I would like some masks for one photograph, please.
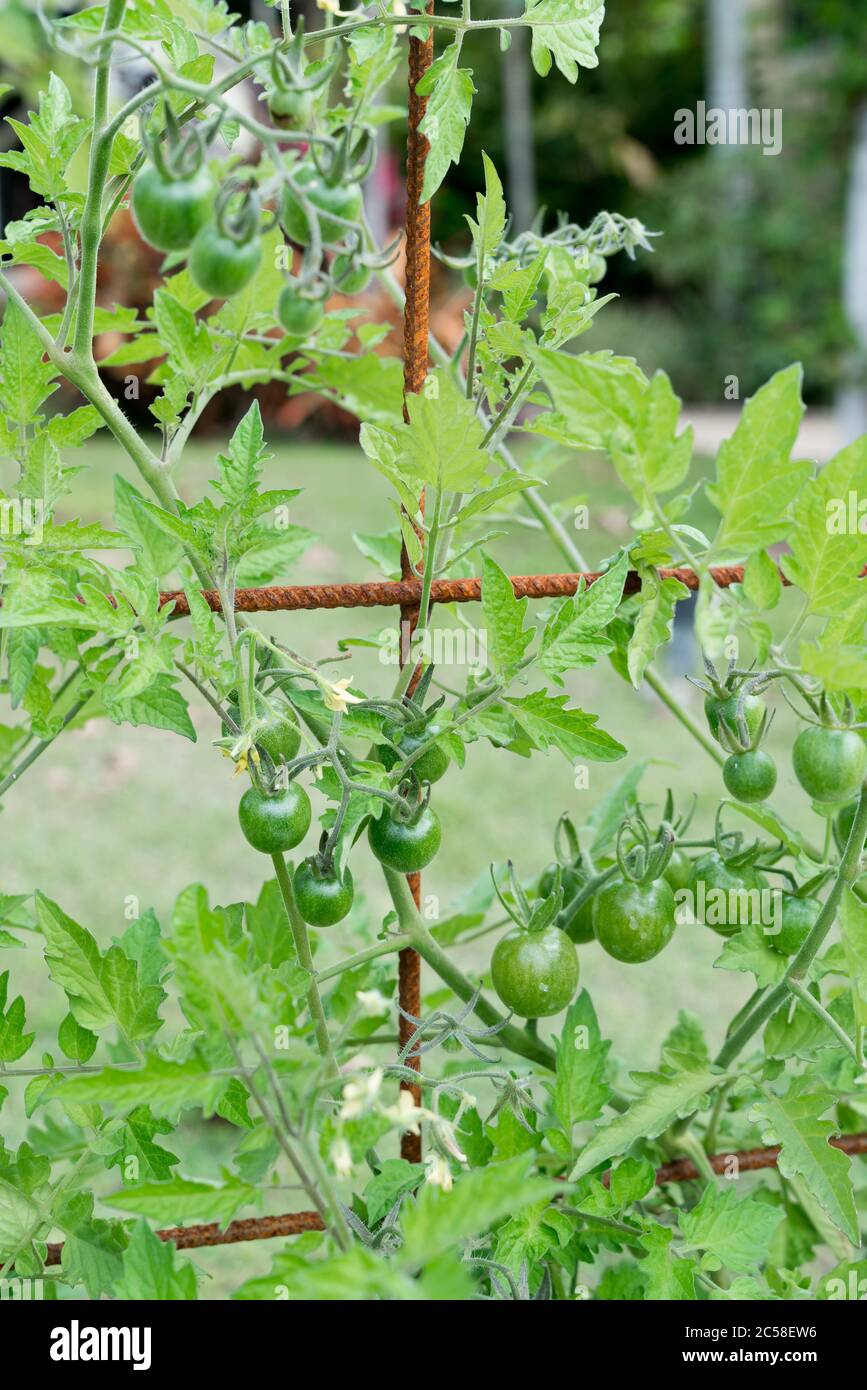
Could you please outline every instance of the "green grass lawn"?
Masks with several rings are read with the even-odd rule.
[[[58,740],[7,799],[2,817],[4,892],[41,889],[105,943],[124,929],[130,900],[166,919],[177,892],[193,881],[204,882],[216,903],[256,897],[268,865],[241,840],[235,806],[243,788],[233,777],[231,763],[209,744],[219,733],[211,709],[192,691],[191,708],[198,735],[196,745],[154,730],[95,722]],[[435,792],[445,829],[442,852],[425,876],[424,892],[438,896],[442,913],[470,880],[511,856],[523,876],[535,875],[551,857],[553,828],[565,809],[578,821],[623,772],[625,764],[591,765],[589,790],[575,791],[571,764],[556,753],[522,760],[481,743],[470,748],[465,772],[451,771]],[[593,995],[604,1034],[629,1067],[655,1065],[660,1043],[681,1009],[694,1009],[706,1022],[712,1046],[720,1042],[725,1023],[751,992],[752,977],[711,970],[720,942],[707,928],[682,928],[664,954],[642,968],[619,965],[592,945],[581,950],[582,979]],[[266,484],[303,487],[293,519],[320,537],[287,580],[322,582],[377,574],[351,543],[350,531],[378,532],[390,524],[385,486],[357,448],[275,438]],[[633,692],[605,663],[568,680],[569,695],[629,749],[629,757],[653,759],[642,788],[647,802],[659,806],[669,784],[683,806],[695,795],[699,803],[693,833],[708,834],[722,785],[716,766],[649,691]],[[627,533],[628,501],[605,463],[581,458],[558,470],[551,491],[562,496],[586,496],[592,527],[583,535],[590,564],[613,551]],[[334,652],[339,638],[362,636],[396,620],[395,609],[275,615],[265,621],[296,649],[319,658]],[[6,952],[2,964],[12,971],[11,990],[27,997],[29,1020],[48,1047],[63,1009],[60,993],[47,979],[35,942],[28,951]],[[110,519],[112,473],[128,470],[118,449],[104,440],[86,447],[87,470],[76,482],[76,511],[87,520]],[[544,535],[514,526],[492,551],[512,573],[564,568]],[[216,438],[192,444],[180,488],[188,498],[200,495],[222,441]],[[375,923],[387,909],[386,895],[363,843],[350,861]],[[389,691],[394,670],[361,650],[340,669],[373,691]],[[782,751],[777,802],[794,821],[807,811]],[[268,1263],[262,1249],[249,1253],[204,1252],[196,1257],[202,1268],[228,1270],[241,1257],[248,1269]],[[213,1126],[191,1128],[186,1139],[218,1169],[223,1145]],[[665,671],[672,689],[698,715],[702,699],[677,670]],[[460,962],[469,971],[485,970],[491,942],[459,949]],[[352,928],[339,927],[322,949],[329,956],[354,950]],[[772,742],[782,750],[791,716],[783,707]],[[24,1123],[17,1097],[3,1113],[14,1132]],[[211,1296],[220,1296],[225,1272],[215,1282]],[[268,1206],[280,1210],[279,1193]]]

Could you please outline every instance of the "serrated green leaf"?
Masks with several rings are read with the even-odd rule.
[[[628,558],[625,552],[603,575],[588,587],[583,579],[576,594],[561,603],[547,623],[543,636],[539,663],[542,670],[557,683],[562,685],[562,675],[569,670],[592,665],[611,648],[611,642],[604,634],[604,630],[615,615],[621,601],[628,568]]]
[[[753,552],[749,557],[744,568],[743,585],[744,594],[751,605],[761,611],[769,611],[776,607],[782,593],[782,583],[778,567],[766,550],[760,549]]]
[[[120,476],[114,475],[114,507],[116,520],[139,551],[145,570],[156,578],[160,578],[174,568],[181,554],[181,545],[176,537],[168,535],[163,527],[156,523],[151,512],[142,504],[146,501],[140,491]]]
[[[440,491],[473,492],[481,482],[489,466],[489,457],[483,446],[484,431],[472,401],[467,400],[450,373],[438,368],[429,374],[423,390],[407,397],[409,423],[399,428],[397,461],[404,474]]]
[[[166,1182],[149,1182],[126,1188],[103,1199],[107,1205],[143,1216],[156,1223],[218,1222],[222,1226],[227,1225],[241,1207],[260,1204],[260,1190],[237,1178],[227,1177],[219,1184],[175,1176]]]
[[[589,714],[578,708],[566,708],[566,695],[553,697],[543,690],[519,699],[508,698],[504,703],[516,722],[536,746],[545,751],[554,746],[570,760],[586,758],[594,761],[613,762],[626,754],[626,749],[597,725],[598,716]]]
[[[176,1262],[174,1242],[162,1242],[149,1228],[143,1217],[138,1223],[123,1256],[123,1276],[116,1286],[114,1292],[117,1299],[133,1301],[184,1301],[197,1299],[196,1272],[189,1261]]]
[[[640,1240],[647,1253],[641,1264],[641,1272],[644,1278],[644,1299],[648,1301],[672,1301],[691,1300],[696,1298],[694,1275],[696,1262],[674,1254],[671,1248],[674,1237],[673,1232],[659,1225],[655,1225]]]
[[[264,443],[264,430],[258,401],[254,401],[246,413],[239,422],[229,442],[228,453],[218,455],[220,474],[219,481],[213,485],[220,491],[227,506],[237,509],[247,503],[257,490],[263,467],[271,456],[267,454]]]
[[[481,598],[486,630],[486,645],[488,657],[494,669],[503,674],[514,671],[524,659],[527,647],[535,635],[535,628],[524,628],[528,602],[526,598],[516,598],[510,578],[489,556],[483,554]]]
[[[15,1062],[27,1052],[33,1041],[35,1033],[25,1034],[25,1005],[22,997],[18,996],[6,1007],[9,978],[9,971],[0,974],[0,1063]]]
[[[56,904],[38,892],[35,900],[38,924],[45,937],[45,955],[51,978],[66,993],[74,1018],[84,1028],[96,1031],[110,1024],[117,1024],[129,1041],[152,1036],[162,1024],[157,1012],[165,993],[160,988],[152,986],[141,987],[135,965],[117,945],[103,953],[90,933],[67,916]]]
[[[762,988],[779,982],[785,973],[788,963],[785,957],[770,945],[771,938],[761,924],[753,922],[746,925],[727,940],[720,955],[714,963],[715,968],[754,973],[758,987]]]
[[[436,59],[416,86],[417,93],[428,98],[426,111],[419,129],[431,145],[425,163],[425,170],[421,201],[426,203],[438,189],[451,164],[459,162],[475,92],[471,70],[459,68],[460,44],[454,43]]]
[[[110,686],[104,687],[102,693],[103,703],[108,717],[116,724],[128,723],[134,726],[143,725],[174,732],[194,742],[198,737],[189,715],[187,702],[173,684],[170,676],[163,674],[158,676],[147,688],[130,698],[116,698]]]
[[[732,1187],[721,1188],[708,1184],[695,1206],[681,1215],[680,1224],[686,1248],[701,1249],[711,1252],[728,1268],[738,1273],[752,1272],[767,1260],[771,1240],[782,1218],[781,1210],[750,1197],[739,1199]]]
[[[527,0],[523,21],[531,27],[531,56],[535,70],[543,77],[551,70],[552,60],[567,79],[574,83],[577,79],[579,67],[593,68],[598,65],[596,50],[605,9],[603,0]]]
[[[473,1170],[459,1177],[449,1193],[429,1183],[422,1187],[414,1203],[405,1207],[402,1220],[404,1244],[395,1260],[404,1268],[420,1268],[459,1243],[485,1230],[503,1217],[554,1194],[557,1186],[553,1181],[530,1174],[532,1159],[530,1155],[520,1155],[504,1162]]]
[[[756,1116],[762,1124],[764,1140],[781,1145],[777,1168],[785,1178],[801,1177],[833,1224],[855,1244],[859,1243],[859,1230],[850,1174],[851,1159],[840,1150],[830,1145],[828,1141],[838,1130],[834,1123],[820,1118],[834,1103],[834,1097],[826,1091],[810,1092],[811,1080],[807,1075],[793,1078],[786,1095],[779,1097],[766,1092],[755,1108]]]
[[[492,160],[483,150],[482,156],[485,178],[485,194],[477,194],[477,220],[467,219],[470,226],[477,257],[483,261],[497,250],[503,238],[506,224],[506,208],[501,181]]]
[[[647,669],[661,647],[671,641],[671,628],[678,603],[689,598],[689,589],[672,575],[661,579],[655,570],[642,569],[642,586],[638,596],[638,613],[627,650],[627,667],[629,678],[636,689],[640,688]]]
[[[864,564],[864,533],[851,513],[852,500],[867,496],[867,439],[865,435],[843,449],[813,478],[804,486],[794,508],[794,523],[790,535],[791,554],[784,556],[781,563],[786,576],[806,594],[809,612],[824,616],[843,614],[865,591],[859,576]]]
[[[569,1007],[557,1044],[556,1081],[553,1088],[553,1108],[563,1130],[570,1136],[574,1125],[581,1122],[596,1120],[610,1097],[610,1089],[606,1080],[606,1066],[610,1043],[602,1040],[593,1004],[585,989]]]
[[[789,526],[787,512],[812,471],[809,462],[793,462],[790,457],[805,412],[801,398],[802,368],[797,364],[777,373],[746,402],[733,435],[721,444],[716,461],[716,482],[706,486],[707,495],[722,517],[711,548],[716,557],[746,554],[784,538]]]
[[[655,1137],[682,1115],[691,1112],[702,1099],[724,1079],[723,1073],[712,1071],[708,1066],[696,1066],[690,1057],[670,1054],[688,1064],[671,1074],[653,1073],[641,1074],[644,1093],[631,1104],[628,1110],[594,1132],[581,1154],[570,1176],[570,1181],[575,1181],[601,1164],[624,1152],[639,1139]]]
[[[54,1094],[64,1102],[78,1104],[112,1104],[124,1107],[148,1106],[155,1115],[170,1117],[181,1109],[193,1106],[201,1107],[206,1117],[214,1112],[227,1084],[226,1077],[215,1076],[209,1062],[196,1054],[181,1063],[166,1060],[152,1052],[139,1068],[124,1070],[108,1067],[99,1072],[74,1076],[61,1081]]]

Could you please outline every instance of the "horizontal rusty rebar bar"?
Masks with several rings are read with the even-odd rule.
[[[731,1153],[719,1153],[709,1156],[710,1165],[716,1173],[723,1174],[735,1160],[739,1172],[755,1171],[776,1166],[780,1151],[780,1146],[769,1147]],[[657,1170],[656,1177],[657,1184],[688,1181],[699,1177],[697,1166],[690,1159],[681,1159],[666,1164]],[[829,1139],[830,1145],[851,1156],[867,1154],[867,1132],[837,1137]]]
[[[419,602],[421,595],[421,579],[245,588],[235,591],[235,610],[243,612],[289,611],[387,606],[409,607]],[[603,576],[598,572],[513,576],[511,580],[516,596],[539,599],[569,596],[575,593],[582,578],[590,585]],[[455,578],[432,581],[431,600],[435,603],[454,603],[477,602],[481,597],[481,578]],[[727,587],[743,580],[743,566],[712,567],[710,571],[718,587]],[[698,589],[698,577],[690,568],[662,568],[658,572],[662,578],[675,577],[692,590]],[[161,594],[161,604],[175,602],[175,613],[181,617],[189,611],[184,591],[168,591]],[[624,592],[631,595],[641,588],[640,576],[634,571],[629,571]],[[217,591],[207,589],[203,595],[211,608],[219,612],[220,602]]]
[[[304,1211],[294,1213],[233,1221],[223,1229],[218,1223],[161,1229],[155,1233],[162,1241],[174,1241],[178,1249],[192,1249],[286,1236],[325,1230],[324,1225],[317,1212]],[[740,1173],[775,1167],[780,1152],[779,1146],[710,1155],[710,1163],[715,1172],[723,1174],[734,1160]],[[683,1158],[663,1165],[656,1172],[657,1185],[694,1180],[700,1175],[692,1160]],[[867,1154],[867,1132],[831,1138],[830,1144],[851,1156]],[[56,1266],[61,1260],[62,1243],[50,1243],[47,1247],[45,1266]]]

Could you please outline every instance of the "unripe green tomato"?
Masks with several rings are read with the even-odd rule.
[[[567,882],[567,875],[571,876],[575,870],[564,868],[556,863],[552,863],[545,868],[540,876],[537,887],[537,895],[543,899],[549,897],[554,890],[558,868],[560,869],[561,879],[564,889],[564,897],[568,895]]]
[[[268,854],[284,853],[294,848],[305,838],[311,822],[311,806],[309,798],[303,789],[293,782],[284,790],[269,797],[252,785],[244,794],[239,804],[239,819],[242,831],[249,843],[260,852]]]
[[[269,111],[274,122],[284,129],[309,129],[313,119],[314,105],[311,93],[306,91],[279,90],[273,87],[268,93],[267,100]]]
[[[297,723],[289,718],[284,718],[278,715],[270,719],[256,735],[256,744],[268,754],[274,762],[281,760],[289,762],[298,754],[301,738]]]
[[[321,928],[333,925],[345,918],[353,903],[354,893],[353,878],[347,866],[341,878],[334,867],[329,871],[323,871],[318,859],[312,856],[299,865],[294,874],[294,890],[297,906],[302,917],[308,925]]]
[[[692,872],[692,862],[688,855],[682,850],[675,848],[663,872],[662,876],[675,891],[687,888],[689,884]]]
[[[762,897],[755,897],[768,887],[766,878],[752,866],[734,867],[727,863],[716,850],[711,850],[696,861],[693,867],[689,887],[695,898],[696,916],[699,917],[700,899],[704,898],[706,914],[705,923],[722,936],[731,936],[744,926],[755,922],[761,924]]]
[[[796,777],[803,788],[814,801],[827,804],[848,801],[855,797],[867,775],[867,745],[857,730],[808,726],[799,733],[793,748],[793,764]]]
[[[433,736],[441,732],[440,726],[434,723],[420,733],[413,733],[403,730],[400,724],[386,724],[383,729],[384,735],[397,745],[398,753],[386,745],[379,745],[380,755],[383,765],[390,770],[400,761],[411,755],[419,746]],[[451,760],[448,755],[439,745],[434,745],[411,764],[411,770],[421,782],[435,783],[443,777],[448,769]]]
[[[349,296],[360,294],[369,286],[372,276],[372,271],[369,267],[358,263],[345,254],[340,254],[335,259],[331,267],[331,274],[335,288],[339,293]]]
[[[188,264],[191,276],[199,288],[214,298],[227,299],[243,290],[258,270],[262,258],[261,239],[257,233],[245,242],[238,242],[234,238],[221,233],[216,223],[207,223],[198,233],[191,245]]]
[[[661,952],[671,939],[675,928],[675,903],[673,891],[664,877],[646,884],[619,878],[606,885],[596,895],[593,902],[593,924],[596,937],[603,949],[617,960],[626,963],[643,963]]]
[[[804,898],[788,893],[782,893],[781,928],[779,933],[766,932],[766,938],[769,945],[781,954],[788,955],[795,954],[803,944],[816,922],[822,906],[817,900],[808,897]]]
[[[441,828],[438,815],[427,805],[413,821],[404,821],[395,816],[390,808],[386,808],[378,820],[371,819],[368,831],[369,842],[375,856],[383,864],[403,874],[421,871],[433,860],[441,844]]]
[[[590,255],[589,270],[589,282],[591,285],[599,283],[604,278],[607,271],[607,262],[605,257],[595,254]]]
[[[292,172],[292,176],[295,183],[319,214],[319,223],[322,240],[326,243],[337,243],[345,239],[349,229],[332,218],[339,217],[353,223],[359,222],[363,211],[363,200],[360,185],[351,181],[332,186],[325,181],[313,166],[305,165]],[[310,240],[311,230],[304,208],[288,187],[284,185],[281,201],[280,219],[290,239],[299,245],[306,246]]]
[[[154,164],[148,161],[137,175],[132,185],[131,208],[136,227],[143,238],[157,249],[166,252],[187,250],[198,232],[211,219],[216,190],[213,179],[204,164],[187,178],[165,178]]]
[[[723,779],[728,790],[738,800],[745,803],[756,803],[764,801],[771,795],[776,785],[777,773],[775,763],[768,753],[761,749],[730,754],[723,767]]]
[[[593,899],[589,898],[577,908],[572,908],[572,901],[587,884],[587,876],[576,869],[567,869],[562,876],[564,895],[563,907],[556,920],[556,924],[576,944],[587,944],[595,939],[593,924]]]
[[[730,731],[735,735],[739,734],[738,717],[739,713],[743,713],[750,739],[754,739],[760,729],[765,711],[764,701],[758,696],[748,695],[744,697],[741,710],[739,712],[740,696],[735,694],[721,698],[711,695],[705,698],[704,707],[707,720],[712,733],[719,740],[721,719],[725,721]]]
[[[578,956],[574,946],[564,933],[552,925],[538,932],[529,932],[520,926],[510,930],[497,944],[492,955],[491,968],[494,989],[504,1005],[518,1016],[529,1019],[553,1016],[568,1006],[575,994],[579,978]]]
[[[265,751],[274,762],[284,761],[289,762],[298,754],[301,738],[297,723],[290,717],[277,714],[270,718],[267,722],[257,733],[255,741],[257,747]],[[241,716],[239,706],[230,702],[227,706],[227,712],[237,726],[241,727]],[[228,726],[224,725],[223,732],[229,734]]]
[[[281,326],[288,335],[299,338],[307,338],[316,330],[325,315],[322,302],[307,298],[299,294],[295,288],[287,285],[280,294],[277,309],[277,316]]]
[[[837,812],[834,825],[834,835],[838,848],[842,852],[845,848],[852,830],[859,804],[858,800],[854,800]],[[864,845],[860,847],[863,854]],[[867,836],[864,841],[867,843]]]

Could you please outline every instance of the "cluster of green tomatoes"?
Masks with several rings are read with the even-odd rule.
[[[512,876],[510,901],[503,900],[516,925],[498,942],[492,957],[492,982],[502,1002],[520,1017],[537,1018],[558,1014],[573,999],[579,979],[578,948],[595,941],[616,961],[636,965],[657,956],[671,940],[679,919],[679,902],[714,903],[718,909],[703,919],[718,935],[731,936],[750,921],[761,921],[759,905],[772,899],[767,872],[783,874],[788,887],[774,892],[780,904],[772,927],[765,922],[767,945],[787,957],[799,952],[822,911],[818,894],[830,875],[826,868],[799,886],[788,871],[777,868],[778,850],[762,844],[743,847],[741,834],[722,834],[719,815],[713,845],[693,859],[679,846],[689,821],[675,821],[670,794],[659,830],[653,837],[642,816],[621,825],[614,864],[608,859],[589,868],[569,817],[562,817],[555,835],[556,860],[539,877],[532,902]],[[867,745],[858,729],[844,723],[823,699],[809,700],[818,719],[799,733],[793,747],[793,768],[801,787],[833,822],[834,837],[841,854],[849,839],[867,769]],[[776,766],[759,744],[770,722],[764,701],[755,691],[760,681],[714,683],[704,702],[709,730],[729,754],[722,771],[726,787],[734,799],[747,803],[765,800],[776,784]],[[855,890],[867,896],[860,883]]]
[[[149,244],[162,252],[185,256],[192,279],[209,298],[226,299],[241,292],[254,277],[262,261],[262,229],[273,214],[264,214],[255,185],[233,177],[219,187],[204,158],[208,132],[197,127],[182,132],[168,108],[165,128],[157,138],[142,128],[148,157],[133,181],[130,207],[139,233]],[[347,139],[323,168],[312,154],[289,164],[281,172],[275,214],[289,241],[305,249],[312,241],[311,218],[315,219],[321,246],[346,247],[334,254],[327,275],[314,265],[298,275],[287,274],[275,315],[288,336],[304,340],[316,330],[324,316],[324,302],[331,288],[351,296],[361,293],[370,282],[372,270],[359,253],[363,207],[360,164]],[[308,94],[285,92],[286,100],[308,98]]]
[[[401,783],[400,792],[383,809],[380,816],[369,820],[368,837],[372,852],[382,864],[402,874],[417,873],[430,864],[440,847],[442,835],[440,819],[430,803],[430,787],[444,775],[451,760],[438,744],[431,744],[412,763],[412,776]],[[271,855],[288,853],[299,845],[307,835],[313,817],[309,795],[294,777],[287,785],[267,790],[254,783],[245,791],[239,804],[239,822],[245,838],[258,851]],[[343,921],[352,906],[355,892],[349,867],[339,870],[329,836],[324,833],[318,853],[305,859],[294,872],[293,883],[297,908],[307,924],[321,929]],[[271,712],[254,734],[259,761],[263,752],[272,766],[291,765],[300,749],[300,733],[296,721],[287,714]],[[436,736],[439,726],[427,720],[385,724],[383,733],[388,742],[379,747],[379,757],[391,769],[414,754],[421,744]],[[240,722],[240,710],[231,703],[227,711],[237,727]]]

